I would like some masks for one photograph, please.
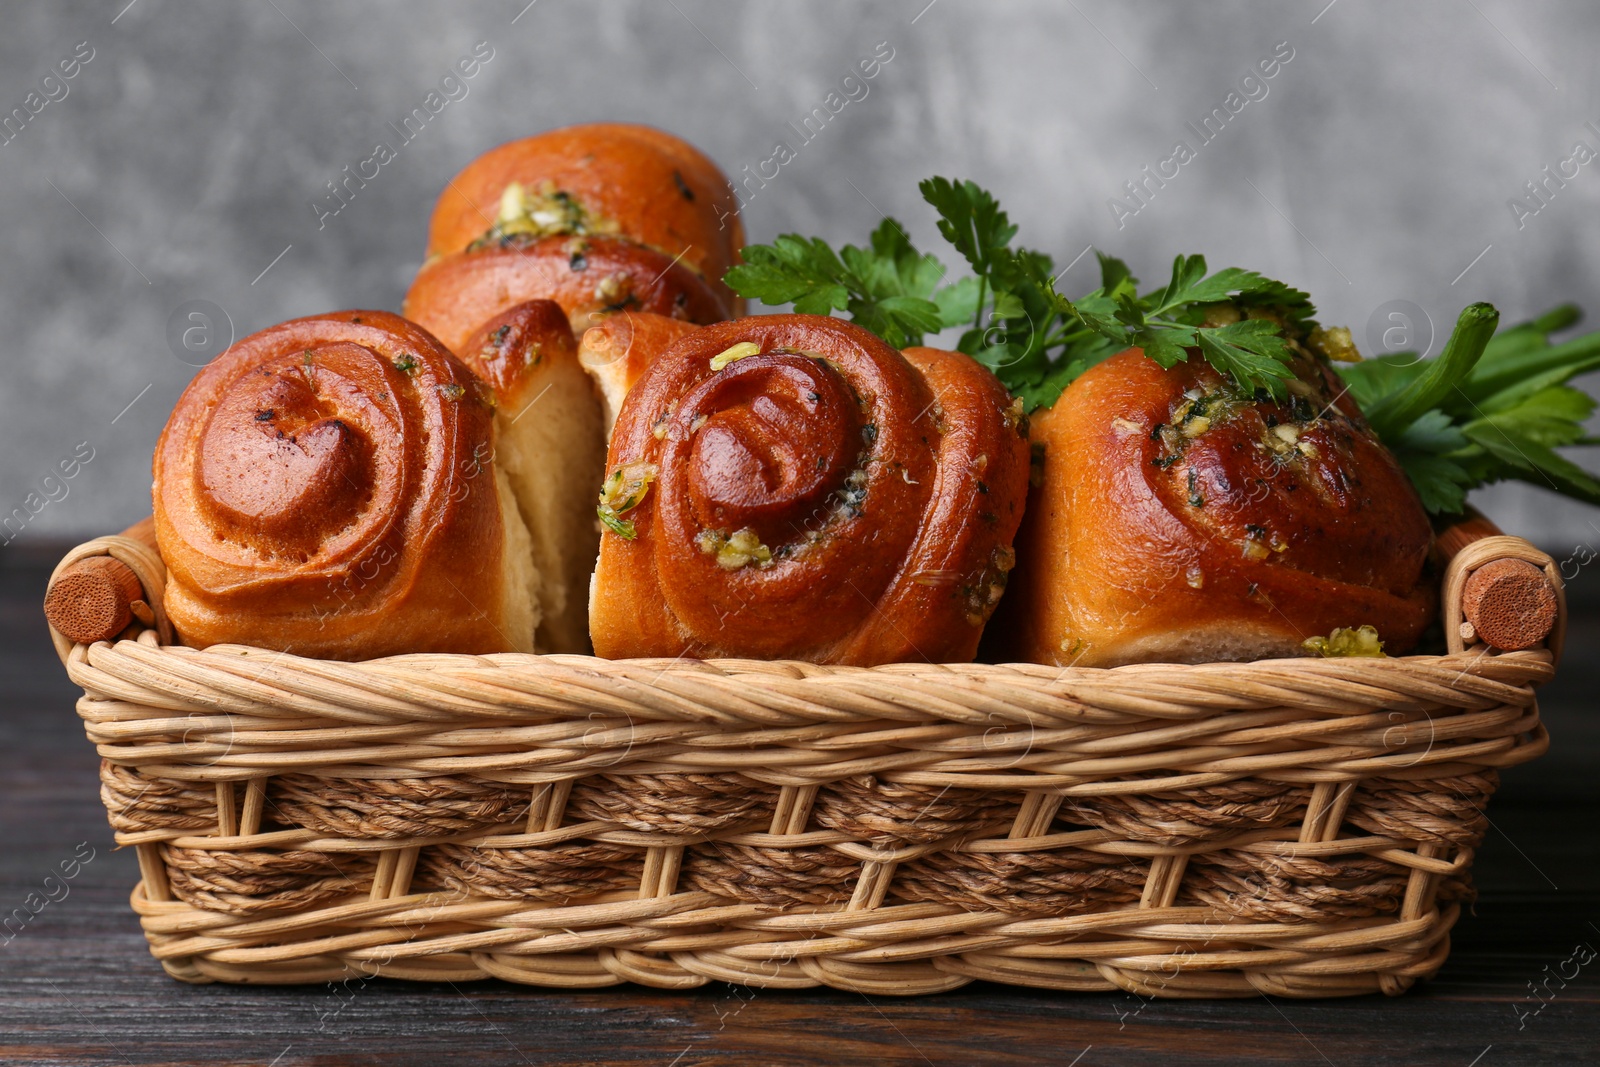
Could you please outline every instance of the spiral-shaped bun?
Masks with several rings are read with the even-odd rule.
[[[503,145],[478,158],[447,184],[436,206],[430,227],[428,257],[405,300],[405,314],[431,330],[454,351],[480,323],[517,303],[542,297],[559,302],[578,332],[619,310],[649,311],[695,322],[715,322],[741,312],[744,304],[721,280],[744,241],[732,187],[713,163],[689,144],[648,126],[602,123],[567,127]]]
[[[185,643],[200,647],[221,642],[247,643],[322,658],[357,659],[417,651],[495,652],[531,649],[533,625],[527,534],[494,461],[493,400],[487,387],[425,331],[389,313],[360,310],[295,320],[245,338],[204,368],[185,389],[160,439],[154,459],[154,511],[159,547],[170,571],[164,606]]]
[[[691,655],[793,658],[844,664],[969,660],[1006,580],[1026,491],[1028,454],[1017,405],[988,371],[964,356],[926,348],[899,353],[860,327],[822,316],[759,316],[695,330],[655,357],[625,400],[612,439],[600,511],[606,524],[591,605],[591,632],[597,654],[610,657]]]
[[[1148,661],[1203,662],[1305,654],[1304,642],[1339,628],[1375,627],[1391,653],[1407,651],[1431,620],[1437,596],[1423,573],[1432,536],[1429,521],[1406,475],[1374,434],[1324,359],[1299,355],[1284,401],[1244,393],[1196,357],[1165,371],[1136,348],[1112,357],[1079,377],[1050,410],[1033,415],[1032,438],[1043,451],[1042,479],[1018,539],[1018,575],[996,628],[1015,639],[1012,654],[1038,662],[1099,666]]]

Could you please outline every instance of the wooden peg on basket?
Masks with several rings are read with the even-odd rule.
[[[1480,643],[1505,651],[1517,651],[1537,646],[1550,636],[1560,614],[1560,595],[1552,574],[1526,558],[1492,558],[1472,566],[1461,587],[1460,637],[1465,644]],[[1472,544],[1503,534],[1495,525],[1479,513],[1469,510],[1466,520],[1439,533],[1437,540],[1439,551],[1447,561],[1455,559]]]
[[[75,642],[84,644],[112,640],[136,619],[148,625],[154,624],[154,614],[143,598],[144,592],[138,579],[127,565],[108,556],[98,556],[80,560],[58,575],[48,589],[43,610],[51,625],[62,635]],[[148,517],[123,531],[122,536],[139,540],[154,549],[156,545],[153,519]]]
[[[1539,644],[1549,635],[1557,616],[1557,595],[1544,572],[1529,562],[1515,559],[1498,559],[1474,570],[1466,580],[1463,596],[1463,639],[1476,640],[1504,650],[1520,650]]]

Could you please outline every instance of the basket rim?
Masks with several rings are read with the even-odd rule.
[[[610,659],[587,654],[553,653],[409,653],[363,660],[334,660],[247,644],[216,644],[200,648],[145,639],[154,632],[145,628],[138,637],[70,646],[86,650],[134,645],[161,654],[180,656],[269,657],[287,665],[335,665],[342,668],[396,668],[424,670],[529,668],[604,674],[653,671],[661,675],[762,677],[779,676],[787,680],[812,680],[826,677],[939,676],[1048,677],[1059,680],[1170,675],[1177,676],[1243,672],[1279,676],[1284,670],[1341,673],[1339,668],[1356,663],[1382,673],[1403,669],[1460,669],[1461,674],[1480,674],[1479,663],[1543,663],[1554,659],[1546,647],[1512,652],[1493,649],[1393,656],[1297,657],[1192,663],[1162,661],[1102,667],[1043,664],[1029,661],[903,662],[858,666],[785,659],[668,657]]]
[[[220,644],[197,650],[177,643],[162,604],[166,575],[165,563],[153,547],[124,535],[98,537],[68,551],[51,574],[51,584],[69,565],[96,555],[111,556],[129,565],[146,591],[154,622],[130,627],[139,644],[178,654],[206,653],[233,656],[263,654],[298,664],[337,664],[375,668],[469,668],[480,665],[542,667],[605,674],[655,670],[664,675],[785,675],[791,678],[914,676],[923,675],[1012,678],[1052,675],[1062,680],[1161,675],[1188,677],[1218,671],[1276,675],[1286,670],[1316,672],[1359,663],[1387,665],[1380,670],[1449,668],[1458,664],[1457,657],[1468,653],[1474,662],[1543,653],[1553,665],[1560,660],[1567,614],[1562,576],[1553,558],[1520,536],[1497,534],[1475,540],[1456,553],[1443,568],[1440,585],[1442,625],[1448,646],[1445,654],[1410,654],[1402,656],[1320,658],[1311,656],[1195,663],[1158,662],[1096,667],[1018,662],[986,663],[973,661],[953,663],[902,662],[862,667],[785,659],[675,657],[607,659],[591,655],[552,653],[414,653],[364,660],[330,660],[252,645]],[[1481,644],[1471,653],[1460,635],[1463,587],[1472,570],[1505,557],[1529,562],[1545,571],[1558,595],[1558,618],[1544,646],[1517,653],[1502,652]],[[71,641],[51,626],[49,631],[63,665],[68,665],[78,649],[125,644],[128,638],[86,646]]]

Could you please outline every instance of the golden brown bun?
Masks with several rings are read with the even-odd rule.
[[[616,237],[577,237],[550,236],[527,242],[516,241],[428,261],[419,272],[404,300],[405,315],[434,333],[451,351],[458,351],[483,322],[517,304],[540,298],[556,300],[579,332],[617,311],[639,310],[700,322],[718,321],[731,315],[731,308],[706,281],[669,256]]]
[[[1145,661],[1204,662],[1306,654],[1301,642],[1339,628],[1373,624],[1393,654],[1410,649],[1431,619],[1436,597],[1423,572],[1431,540],[1430,523],[1408,478],[1376,438],[1325,362],[1299,358],[1289,404],[1241,398],[1197,357],[1166,371],[1135,349],[1106,360],[1077,379],[1051,409],[1033,415],[1031,438],[1044,449],[1042,474],[1017,541],[1018,567],[997,626],[1012,638],[1014,655],[1037,662],[1098,667]],[[1220,395],[1234,399],[1201,402],[1199,415],[1189,397]]]
[[[584,332],[579,345],[579,361],[594,380],[600,394],[608,442],[624,398],[656,356],[697,327],[691,323],[648,312],[623,312],[609,317]]]
[[[539,578],[535,596],[540,609],[535,647],[542,652],[587,653],[587,584],[597,556],[599,536],[593,510],[595,494],[602,477],[605,454],[600,405],[591,382],[578,362],[575,341],[562,309],[551,300],[537,300],[518,305],[487,322],[461,349],[462,359],[494,389],[497,402],[497,464],[504,469],[522,519],[530,534],[533,566]]]
[[[632,523],[633,538],[604,531],[591,602],[591,632],[598,655],[794,658],[857,665],[904,661],[970,660],[1012,564],[1011,546],[1026,494],[1027,445],[1017,424],[1021,410],[989,372],[965,356],[926,348],[899,353],[859,326],[823,316],[754,316],[692,331],[654,359],[625,400],[611,441],[605,499],[620,506],[619,522]],[[649,474],[642,499],[627,486]],[[726,362],[747,341],[759,351]]]
[[[493,401],[486,386],[426,332],[393,314],[363,310],[293,320],[243,339],[200,371],[184,391],[158,443],[154,464],[154,515],[159,548],[169,570],[164,605],[184,643],[198,647],[225,642],[250,644],[321,658],[356,660],[409,652],[487,653],[531,650],[534,622],[526,532],[494,464]]]
[[[657,129],[636,124],[596,123],[562,128],[504,144],[477,158],[451,180],[440,195],[429,228],[428,259],[461,253],[495,225],[507,187],[516,182],[531,198],[563,193],[580,214],[588,233],[614,233],[680,261],[708,282],[731,316],[743,308],[721,281],[745,241],[736,198],[726,177],[710,159],[685,141]]]

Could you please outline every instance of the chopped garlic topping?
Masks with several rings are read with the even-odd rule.
[[[720,371],[735,361],[754,355],[760,354],[761,350],[758,343],[746,341],[731,346],[712,358],[710,362],[710,370],[714,371]]]
[[[547,179],[532,192],[519,182],[510,182],[502,192],[495,222],[487,237],[498,238],[519,234],[527,234],[536,236],[614,232],[617,228],[614,222],[589,217],[582,205]]]
[[[1230,302],[1224,302],[1207,307],[1204,311],[1203,327],[1212,328],[1233,324],[1241,320],[1241,314],[1239,308]]]
[[[626,271],[619,271],[606,275],[596,286],[594,292],[594,299],[613,304],[629,294],[631,279],[631,274]]]
[[[770,564],[772,557],[770,549],[761,542],[759,537],[753,529],[746,527],[735,532],[716,548],[716,563],[725,570],[738,570],[751,563],[762,565]],[[707,551],[705,543],[697,535],[697,543],[703,552]]]
[[[520,182],[511,182],[503,191],[499,206],[498,220],[502,222],[509,222],[521,218],[526,214],[524,189]]]
[[[637,506],[645,499],[650,485],[659,473],[659,467],[646,461],[636,460],[621,465],[609,475],[602,488],[597,509],[598,516],[605,527],[626,540],[633,540],[637,533],[633,522],[621,519],[621,515]]]
[[[1328,637],[1315,636],[1307,639],[1301,644],[1308,652],[1326,657],[1385,657],[1384,647],[1374,626],[1367,624],[1356,628],[1335,628]]]
[[[1360,362],[1363,358],[1355,345],[1350,329],[1346,327],[1329,327],[1314,329],[1307,339],[1308,346],[1333,361],[1346,362]]]

